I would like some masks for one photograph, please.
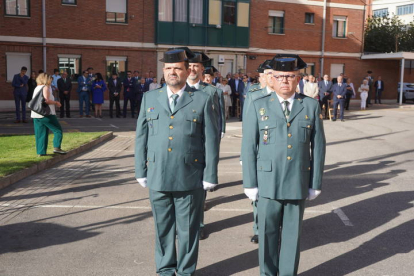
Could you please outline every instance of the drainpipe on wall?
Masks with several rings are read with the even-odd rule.
[[[45,73],[47,69],[46,64],[46,12],[45,1],[47,0],[42,0],[42,25],[43,33],[42,37],[43,53],[43,69]]]
[[[326,18],[327,4],[327,0],[324,0],[323,16],[322,33],[322,38],[321,55],[321,61],[320,76],[323,77],[324,73],[324,60],[325,42],[326,24]]]

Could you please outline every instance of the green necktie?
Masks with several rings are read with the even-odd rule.
[[[287,120],[288,119],[289,119],[290,112],[288,108],[289,104],[290,104],[289,101],[283,101],[284,105],[285,105],[284,114]]]
[[[173,113],[176,105],[177,99],[179,96],[178,94],[172,94],[171,96],[172,100],[170,104],[171,113],[172,111]]]

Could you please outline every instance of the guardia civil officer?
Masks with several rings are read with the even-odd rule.
[[[313,199],[320,193],[326,145],[319,102],[304,95],[295,93],[299,79],[299,70],[307,67],[306,63],[297,55],[276,55],[272,61],[273,73],[273,87],[275,92],[258,98],[252,102],[251,106],[246,112],[245,121],[243,125],[243,144],[242,148],[243,166],[243,182],[245,193],[251,200],[256,200],[259,196],[258,207],[259,237],[259,253],[260,275],[279,275],[288,276],[297,275],[299,261],[300,247],[299,243],[306,198]]]
[[[188,63],[188,59],[184,50],[172,50],[164,53],[164,57],[161,61],[165,62],[163,70],[167,86],[144,93],[137,124],[135,150],[135,177],[142,187],[149,187],[149,194],[155,225],[156,234],[155,257],[157,274],[162,275],[193,275],[196,268],[198,253],[200,217],[203,206],[204,196],[204,190],[214,188],[218,182],[217,175],[217,167],[219,156],[217,123],[212,109],[213,105],[211,97],[205,93],[191,89],[186,83],[187,78],[190,72]],[[178,240],[176,249],[176,235]]]
[[[245,115],[250,107],[252,102],[259,97],[266,95],[272,92],[272,88],[267,85],[266,73],[271,73],[272,71],[270,64],[271,60],[266,60],[264,63],[260,64],[257,70],[259,74],[259,83],[252,85],[247,95],[244,103],[245,107],[243,111]],[[253,211],[253,235],[250,241],[257,244],[259,240],[258,237],[258,221],[257,206],[258,200],[252,201]],[[242,165],[242,159],[240,156],[240,162]]]
[[[219,97],[220,117],[220,121],[219,119],[220,124],[219,128],[219,132],[221,132],[221,138],[224,138],[226,125],[225,107],[225,103],[223,91],[221,89],[217,88],[218,97]],[[210,67],[205,67],[204,72],[203,70],[204,83],[206,83],[212,85],[213,78],[214,76],[218,71],[214,66],[208,66]]]

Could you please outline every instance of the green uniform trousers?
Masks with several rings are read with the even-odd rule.
[[[252,203],[251,203],[253,207],[253,235],[259,235],[258,230],[258,214],[257,210],[258,202],[256,199],[256,201],[252,201]]]
[[[49,128],[53,132],[54,136],[53,143],[54,148],[60,148],[62,143],[63,135],[61,126],[57,119],[56,115],[49,115],[42,118],[33,118],[34,124],[34,128],[37,154],[46,154],[48,144],[48,140]]]
[[[300,253],[300,238],[305,204],[305,200],[277,200],[260,197],[258,204],[259,236],[259,254],[260,276],[292,276],[297,275]]]
[[[200,226],[200,229],[204,228],[205,224],[204,223],[204,206],[206,199],[207,195],[207,191],[205,191],[204,195],[203,206],[201,210]]]
[[[157,274],[164,276],[176,275],[185,276],[194,275],[198,258],[199,236],[200,217],[203,206],[204,198],[204,190],[202,188],[188,191],[163,192],[155,191],[150,189],[149,193],[155,225],[156,238],[155,255]],[[176,235],[178,239],[178,253],[176,247]]]

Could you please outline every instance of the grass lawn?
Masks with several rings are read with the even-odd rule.
[[[3,177],[19,170],[21,170],[41,161],[53,158],[53,135],[50,133],[47,153],[49,155],[40,157],[36,154],[35,139],[34,135],[0,135],[0,177]],[[68,151],[77,148],[82,145],[103,135],[108,132],[92,132],[84,133],[72,132],[63,134],[63,139],[61,148],[66,151]]]

